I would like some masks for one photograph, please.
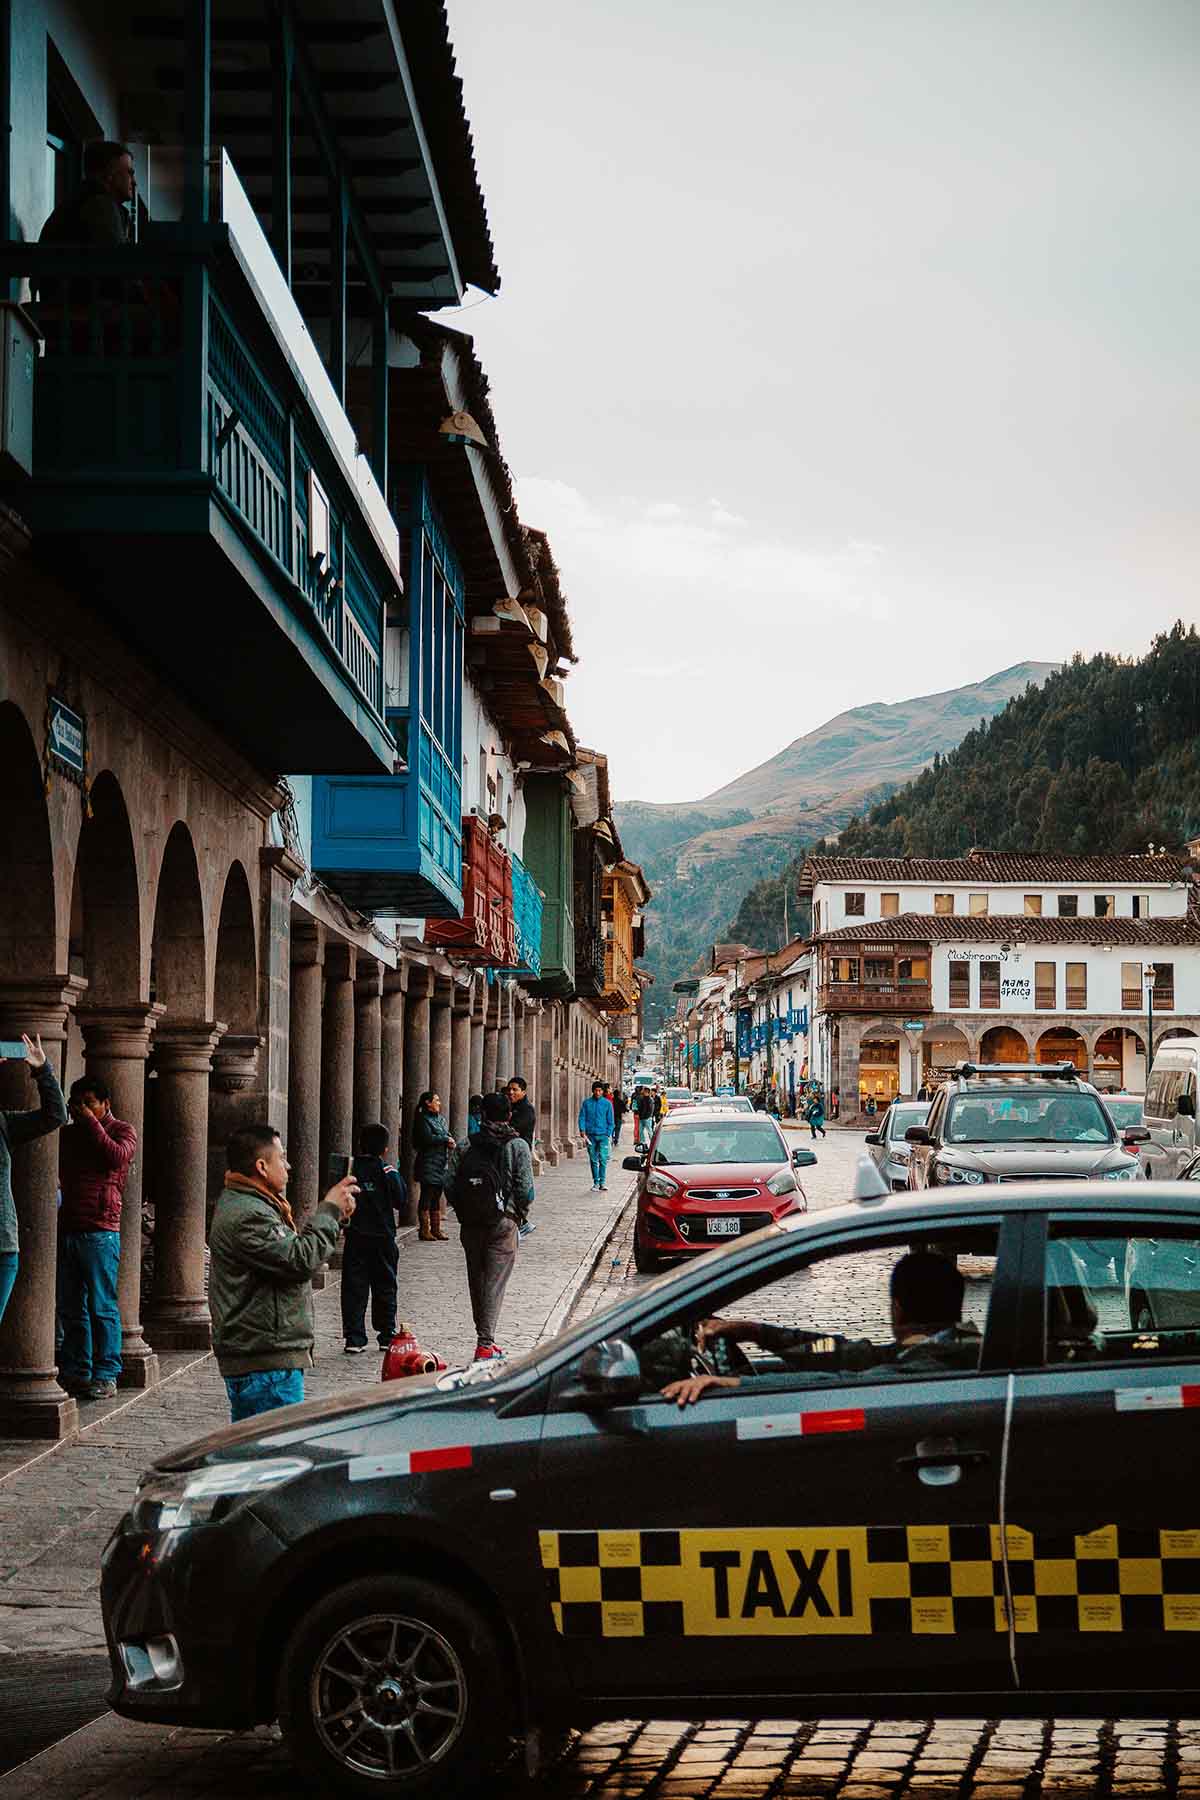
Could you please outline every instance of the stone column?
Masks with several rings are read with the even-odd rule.
[[[159,1360],[142,1335],[141,1312],[142,1201],[145,1132],[146,1066],[152,1034],[165,1009],[158,1004],[125,1008],[79,1007],[77,1014],[83,1035],[86,1072],[108,1084],[114,1115],[136,1128],[138,1142],[135,1155],[127,1170],[123,1194],[120,1233],[121,1237],[118,1291],[122,1322],[122,1367],[119,1379],[122,1387],[146,1388],[159,1381]]]
[[[384,972],[381,1011],[381,1082],[380,1119],[388,1131],[389,1144],[398,1156],[402,1123],[402,1097],[404,1086],[404,1052],[406,967]]]
[[[286,1151],[292,1169],[288,1195],[298,1222],[313,1213],[322,1190],[320,1159],[322,1031],[325,937],[323,928],[314,921],[311,929],[293,933],[291,949],[290,1041]]]
[[[556,1010],[554,1003],[546,1003],[540,1016],[538,1033],[537,1104],[543,1158],[549,1167],[556,1167],[560,1161],[556,1132],[554,1044],[554,1021]]]
[[[323,1190],[328,1182],[330,1156],[353,1153],[355,1045],[355,998],[356,952],[353,946],[328,940],[325,953],[322,1046],[319,1188]]]
[[[472,1025],[470,1009],[470,989],[455,996],[460,1003],[451,1015],[450,1134],[460,1143],[465,1143],[468,1133],[468,1120]]]
[[[52,1132],[12,1151],[12,1179],[20,1241],[18,1277],[0,1329],[0,1432],[13,1437],[57,1439],[73,1435],[79,1425],[77,1404],[57,1385],[55,1337],[57,1237],[58,1133]],[[81,977],[59,976],[4,985],[0,990],[0,1035],[16,1039],[24,1032],[41,1037],[50,1064],[61,1077],[68,1014],[87,985]],[[25,1110],[37,1104],[36,1091],[25,1063],[0,1064],[0,1106]]]
[[[358,1134],[364,1125],[382,1122],[382,965],[359,956],[355,992],[356,1014],[355,1022],[354,1151],[358,1149]]]
[[[438,980],[431,1000],[430,1021],[430,1070],[429,1087],[440,1095],[444,1114],[448,1119],[451,1102],[452,993],[451,985]]]
[[[521,1076],[528,1084],[532,1085],[530,1073],[526,1067],[526,1021],[525,1007],[516,997],[514,992],[513,1001],[512,1045],[512,1072]]]
[[[305,873],[303,864],[287,850],[276,845],[260,849],[259,1002],[259,1024],[265,1038],[264,1055],[259,1057],[255,1090],[262,1098],[254,1110],[256,1116],[289,1131],[290,1025],[292,910],[292,896],[296,881]]]
[[[502,980],[498,985],[497,1081],[506,1082],[514,1072],[513,1051],[512,1015],[513,999],[512,992]]]
[[[412,1123],[420,1095],[430,1087],[430,992],[432,981],[429,969],[419,965],[410,968],[407,996],[404,1055],[403,1110],[404,1123],[403,1140],[403,1165],[411,1179],[412,1159]]]
[[[487,990],[482,978],[477,976],[473,993],[470,1014],[471,1028],[469,1094],[482,1094],[485,1039],[485,1014]]]
[[[486,989],[484,1032],[481,1093],[486,1094],[495,1090],[498,1071],[499,1029],[499,985],[492,985]]]
[[[204,1262],[209,1114],[209,1083],[214,1049],[227,1029],[222,1021],[175,1021],[168,1016],[156,1029],[153,1060],[157,1076],[155,1084],[152,1197],[155,1205],[154,1284],[152,1299],[145,1313],[148,1339],[159,1354],[211,1348],[211,1320],[204,1288]]]

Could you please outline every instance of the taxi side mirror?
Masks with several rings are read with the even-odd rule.
[[[622,1168],[627,1171],[634,1172],[640,1172],[643,1166],[644,1158],[640,1156],[626,1156],[622,1162]]]
[[[928,1128],[924,1125],[915,1125],[908,1128],[905,1133],[905,1138],[909,1143],[927,1145],[932,1142]]]
[[[574,1371],[574,1379],[563,1396],[588,1409],[618,1405],[636,1400],[642,1389],[642,1373],[637,1353],[628,1341],[620,1338],[610,1338],[593,1345],[581,1357]]]
[[[811,1149],[804,1147],[796,1147],[791,1154],[791,1162],[793,1167],[807,1167],[816,1166],[818,1161],[817,1157]]]

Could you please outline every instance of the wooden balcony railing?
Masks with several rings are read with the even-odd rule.
[[[821,986],[820,1003],[822,1010],[835,1012],[872,1011],[886,1013],[918,1014],[932,1010],[931,985],[927,982],[845,983],[828,982]]]

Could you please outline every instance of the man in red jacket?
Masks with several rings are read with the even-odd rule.
[[[138,1143],[135,1127],[114,1117],[106,1084],[96,1077],[84,1076],[71,1085],[69,1101],[70,1122],[60,1137],[61,1204],[58,1222],[59,1302],[63,1333],[59,1371],[61,1385],[76,1398],[113,1398],[122,1365],[122,1333],[117,1291],[123,1186]]]

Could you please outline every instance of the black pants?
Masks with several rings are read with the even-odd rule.
[[[435,1211],[441,1208],[443,1204],[443,1189],[440,1183],[433,1183],[422,1180],[419,1185],[419,1212]]]
[[[386,1347],[395,1333],[397,1302],[397,1277],[398,1251],[394,1236],[366,1236],[351,1229],[344,1235],[341,1280],[341,1302],[343,1333],[346,1343],[364,1345],[368,1342],[365,1324],[366,1305],[370,1296],[372,1325],[381,1347]]]

